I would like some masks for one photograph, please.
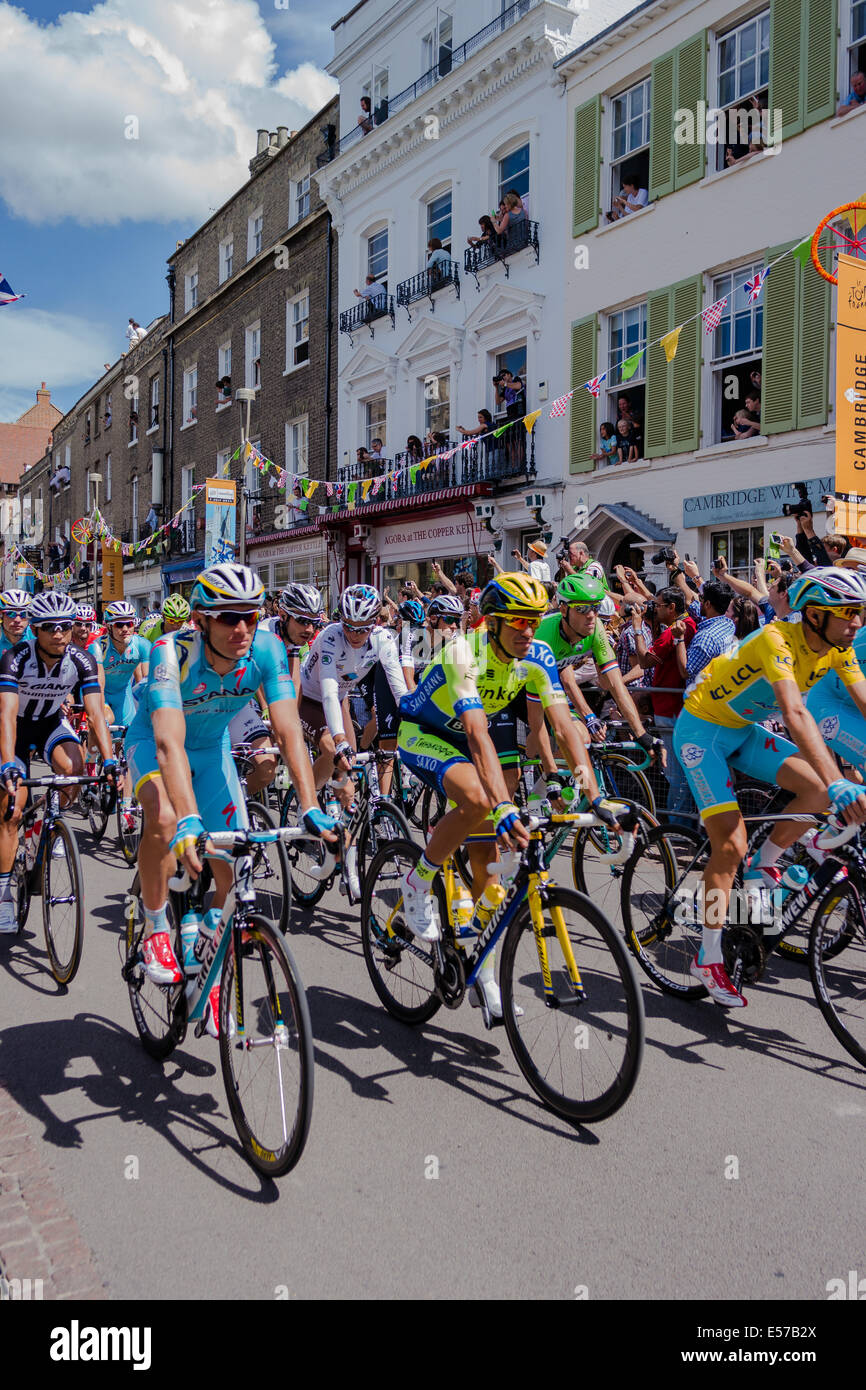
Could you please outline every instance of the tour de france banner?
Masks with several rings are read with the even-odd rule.
[[[840,253],[837,260],[836,409],[836,491],[835,530],[849,537],[866,537],[866,266],[862,260]]]
[[[236,547],[236,508],[237,504],[236,483],[230,479],[211,478],[205,482],[205,551],[204,562],[205,568],[234,559]]]
[[[123,555],[111,548],[103,541],[101,548],[102,568],[102,599],[104,603],[120,600],[124,597],[123,572]]]

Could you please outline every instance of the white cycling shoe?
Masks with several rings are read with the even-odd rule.
[[[11,899],[0,902],[0,934],[13,934],[18,932],[18,923],[15,904]]]
[[[408,875],[401,880],[400,888],[403,896],[403,915],[407,926],[418,939],[428,942],[439,940],[441,935],[436,906],[432,891],[418,890],[407,883]]]

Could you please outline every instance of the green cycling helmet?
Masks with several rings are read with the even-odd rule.
[[[190,615],[190,606],[184,597],[179,594],[172,594],[162,603],[161,612],[163,617],[176,621],[186,621]]]
[[[595,604],[600,605],[606,594],[605,585],[597,578],[581,573],[566,576],[557,587],[557,595],[560,601],[569,604]]]

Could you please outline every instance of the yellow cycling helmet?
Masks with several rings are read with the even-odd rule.
[[[502,573],[489,582],[481,594],[479,605],[481,613],[486,616],[513,616],[540,617],[546,612],[549,605],[547,590],[541,581],[526,573]]]

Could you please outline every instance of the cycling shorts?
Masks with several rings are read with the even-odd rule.
[[[270,732],[264,723],[259,705],[256,700],[251,700],[232,717],[228,727],[229,737],[232,747],[245,743],[250,743],[261,737],[270,738]]]
[[[192,785],[199,814],[207,830],[217,830],[246,828],[248,824],[245,800],[228,738],[224,737],[216,751],[213,746],[185,749],[192,775]],[[127,747],[126,752],[136,797],[146,782],[160,775],[154,739],[144,738]]]
[[[857,708],[850,699],[833,692],[827,680],[818,683],[807,695],[804,702],[807,709],[814,719],[825,742],[841,757],[862,771],[866,768],[866,723]]]
[[[673,728],[673,746],[703,820],[720,812],[739,809],[733,786],[731,768],[748,773],[758,781],[776,785],[779,768],[789,758],[800,754],[793,742],[757,724],[737,729],[714,724],[683,709]]]
[[[25,776],[29,776],[30,757],[33,749],[44,762],[49,763],[53,749],[62,742],[73,742],[80,747],[80,740],[67,720],[59,710],[53,714],[38,720],[17,721],[16,739],[14,759],[21,767]]]
[[[520,761],[520,750],[525,747],[527,731],[526,726],[528,720],[526,691],[522,689],[509,704],[489,718],[488,730],[502,766],[518,766]]]
[[[443,783],[444,776],[451,767],[459,763],[473,764],[468,749],[468,745],[446,739],[441,732],[428,729],[410,721],[402,720],[399,727],[398,748],[401,764],[415,775],[426,786],[432,787],[447,796]]]
[[[114,724],[129,726],[138,708],[132,694],[132,687],[130,683],[120,694],[117,700],[113,699],[106,695],[105,703],[111,709]]]
[[[298,702],[298,711],[302,728],[306,739],[317,749],[321,736],[329,730],[322,703],[306,695],[301,695]],[[353,743],[352,738],[345,731],[343,736],[348,742]],[[334,742],[341,742],[339,736]]]

